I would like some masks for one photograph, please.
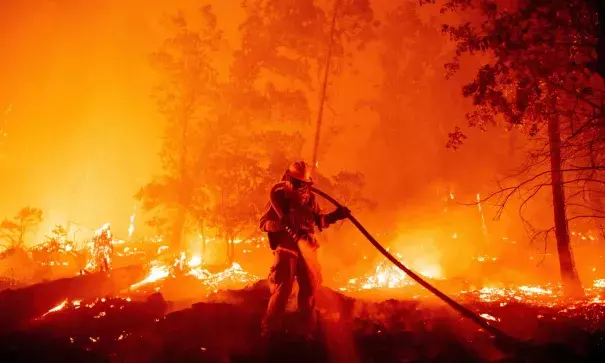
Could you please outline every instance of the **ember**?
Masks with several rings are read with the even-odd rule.
[[[503,288],[487,287],[471,291],[461,291],[458,295],[463,298],[469,295],[482,301],[503,304],[514,302],[522,302],[526,304],[551,307],[562,306],[573,306],[579,304],[585,305],[596,304],[602,304],[601,296],[605,296],[605,286],[601,285],[600,280],[595,280],[592,287],[585,287],[586,299],[579,301],[572,301],[565,299],[562,286],[550,284],[545,286],[511,286]]]
[[[113,308],[123,309],[125,304],[133,301],[129,298],[120,298],[116,297],[111,299],[101,298],[96,298],[84,303],[82,300],[74,300],[70,301],[66,299],[58,305],[54,307],[40,317],[41,318],[47,317],[55,313],[68,311],[66,310],[93,309],[102,306],[108,309],[115,309]],[[106,310],[101,310],[91,317],[95,319],[104,318],[107,314]]]

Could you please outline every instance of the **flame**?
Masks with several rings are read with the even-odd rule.
[[[182,252],[178,258],[171,264],[161,264],[157,261],[153,261],[151,269],[144,279],[130,286],[130,290],[136,290],[142,286],[158,282],[169,277],[176,277],[177,271],[186,276],[193,276],[202,282],[202,284],[211,290],[218,290],[228,284],[247,285],[261,279],[259,277],[244,271],[239,263],[233,262],[230,267],[219,273],[212,273],[203,267],[203,260],[201,255],[194,255],[187,259],[186,253]]]
[[[201,256],[197,255],[194,255],[187,263],[187,265],[191,268],[197,267],[202,265],[202,260]]]
[[[553,291],[549,289],[545,289],[538,286],[521,286],[517,289],[523,292],[527,295],[532,295],[536,294],[541,295],[551,295]]]
[[[405,273],[395,266],[389,261],[385,259],[379,262],[376,267],[373,274],[365,276],[361,278],[354,278],[349,280],[347,286],[340,288],[343,291],[354,291],[389,288],[400,288],[414,283]],[[435,264],[426,264],[417,269],[418,273],[423,276],[432,279],[442,279],[442,274],[440,266]],[[400,254],[396,253],[395,256],[401,258]]]
[[[476,198],[478,209],[478,211],[480,215],[482,230],[485,240],[486,243],[489,242],[488,232],[487,229],[484,216],[483,208],[481,202],[481,198],[479,193],[476,194]]]
[[[248,284],[253,283],[261,279],[260,278],[243,270],[239,263],[233,261],[232,266],[220,273],[214,274],[210,274],[203,282],[206,286],[214,290],[216,290],[220,288],[222,284],[229,282],[241,284]]]
[[[586,299],[580,300],[572,300],[566,299],[561,285],[549,283],[542,285],[509,285],[505,287],[487,286],[454,292],[450,292],[451,296],[458,300],[477,301],[493,304],[497,304],[502,307],[512,303],[520,303],[542,307],[557,308],[559,314],[579,314],[576,307],[583,306],[600,305],[605,306],[605,302],[603,298],[605,291],[605,279],[595,279],[591,286],[585,286]],[[378,262],[372,274],[361,277],[350,279],[346,285],[340,288],[341,291],[351,292],[378,289],[392,289],[405,288],[414,284],[413,280],[407,277],[403,272],[386,260]],[[419,264],[417,260],[416,265],[413,269],[429,279],[443,279],[439,264]],[[478,261],[497,261],[496,257],[480,256],[474,258]],[[501,321],[496,317],[485,313],[480,316],[488,320]],[[401,254],[394,255],[401,260]]]
[[[43,318],[48,315],[55,312],[63,310],[69,307],[73,308],[74,310],[81,309],[85,308],[90,309],[94,307],[99,303],[108,305],[108,308],[111,309],[117,307],[116,301],[127,302],[133,301],[128,297],[115,297],[110,299],[102,298],[97,298],[87,303],[83,303],[83,300],[76,300],[64,299],[61,303],[54,307],[38,318],[39,319]],[[102,311],[94,316],[95,319],[99,319],[108,315],[106,311]],[[124,306],[123,305],[119,307],[121,310]]]
[[[94,236],[99,236],[105,234],[107,234],[110,238],[112,237],[110,229],[110,223],[105,223],[102,227],[95,231]]]
[[[158,266],[152,266],[150,271],[148,275],[141,281],[130,286],[131,289],[136,289],[142,286],[164,279],[170,275],[169,266],[163,265]]]
[[[499,302],[500,306],[504,306],[511,302],[522,303],[530,305],[553,308],[554,307],[563,307],[558,313],[570,313],[577,308],[575,306],[605,305],[605,301],[602,300],[605,286],[605,279],[594,280],[592,287],[585,287],[586,299],[580,300],[571,300],[565,299],[562,286],[558,284],[534,285],[509,286],[500,288],[487,286],[482,288],[469,291],[462,291],[456,295],[460,298],[464,298],[470,295],[471,299],[478,300],[488,303],[494,303]]]
[[[483,313],[479,315],[486,320],[496,321],[500,321],[500,319],[496,318],[495,317],[491,315],[486,313]]]
[[[605,287],[605,279],[596,279],[585,289],[587,298],[582,301],[569,301],[564,298],[563,289],[559,284],[494,286],[488,285],[460,291],[448,292],[453,298],[462,301],[466,299],[504,306],[510,303],[518,303],[546,307],[556,307],[558,312],[568,314],[577,313],[577,307],[591,305],[605,305],[604,297]],[[157,292],[163,280],[180,276],[194,277],[205,288],[213,292],[228,288],[240,288],[260,280],[258,276],[246,272],[238,262],[234,262],[222,272],[214,273],[205,268],[203,255],[199,254],[188,254],[184,252],[172,260],[151,260],[145,278],[130,286],[130,291],[135,291],[144,286],[152,285]],[[413,280],[386,259],[379,261],[369,273],[349,280],[340,290],[349,292],[379,289],[402,289],[415,284]],[[442,268],[432,252],[427,255],[426,249],[405,251],[404,256],[414,256],[408,266],[419,274],[429,279],[444,279]],[[69,307],[68,300],[65,300],[48,311],[43,316]],[[486,263],[500,259],[486,255],[474,256],[473,260]],[[96,303],[86,304],[74,299],[71,303],[74,309],[93,307]],[[95,236],[111,236],[108,223],[95,233]],[[157,244],[157,255],[163,253],[167,246],[161,245],[162,240],[152,241]],[[485,319],[493,321],[501,321],[487,312],[480,315]],[[405,261],[401,253],[393,253],[399,260]],[[105,316],[105,311],[96,314],[97,319]],[[431,241],[423,241],[422,245],[424,249]],[[240,243],[252,243],[247,240],[236,240]],[[455,233],[452,238],[459,237]],[[502,239],[508,242],[508,237]],[[96,300],[102,302],[106,299]],[[130,247],[124,247],[125,251]]]
[[[134,222],[136,214],[136,206],[135,204],[133,213],[130,217],[130,222],[128,230],[128,238],[130,239],[132,236],[134,229]]]
[[[367,277],[360,282],[361,289],[384,288],[393,288],[405,285],[405,280],[407,276],[401,270],[385,261],[381,261],[376,267],[375,274]],[[352,282],[355,283],[354,279]]]
[[[43,313],[42,317],[48,316],[47,315],[61,310],[64,309],[67,304],[68,300],[67,298],[60,303],[59,304],[52,308],[44,314]]]

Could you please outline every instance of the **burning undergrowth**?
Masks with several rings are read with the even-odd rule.
[[[84,296],[73,292],[55,300],[11,333],[5,334],[1,353],[15,361],[39,360],[49,353],[63,361],[109,361],[140,362],[233,360],[235,356],[258,362],[259,322],[268,301],[268,285],[259,276],[249,273],[237,262],[221,267],[205,265],[201,255],[181,253],[175,257],[158,253],[116,291]],[[333,344],[344,346],[339,340],[349,337],[361,361],[441,361],[452,355],[464,361],[493,360],[502,357],[489,337],[474,325],[435,299],[425,290],[387,261],[379,260],[364,273],[345,282],[328,281],[318,299],[321,319],[320,340],[313,349],[294,347],[290,351],[314,361],[326,361],[334,352]],[[596,279],[585,286],[586,300],[566,300],[559,284],[506,284],[467,282],[447,277],[438,260],[427,254],[409,253],[405,256],[425,257],[406,262],[403,254],[394,254],[435,286],[513,336],[540,344],[557,344],[567,351],[596,356],[602,355],[602,331],[605,324],[605,280]],[[46,347],[38,352],[26,351],[31,341]],[[482,256],[478,263],[500,263],[499,259]],[[290,313],[287,324],[296,324],[297,315]],[[544,357],[553,358],[546,353],[532,353]],[[292,299],[289,310],[297,305]],[[36,294],[28,293],[26,298],[30,299]]]
[[[439,277],[430,268],[425,270],[419,269],[419,274],[430,283],[456,300],[466,305],[481,306],[481,310],[475,311],[488,320],[505,324],[500,316],[492,312],[522,306],[536,313],[530,319],[542,321],[546,320],[569,319],[580,321],[582,326],[589,329],[596,329],[605,327],[605,279],[596,279],[584,287],[585,295],[584,299],[571,299],[565,297],[563,288],[560,284],[548,283],[540,285],[530,285],[494,283],[478,286],[465,281],[457,281]],[[359,278],[349,280],[347,285],[338,289],[343,293],[363,300],[378,301],[396,298],[401,300],[422,302],[426,304],[440,304],[438,300],[409,277],[386,260],[381,260],[373,272]],[[517,320],[513,318],[512,326],[516,326]]]
[[[17,362],[52,355],[62,361],[119,361],[126,362],[213,361],[235,360],[258,361],[261,354],[258,325],[268,298],[267,281],[260,281],[244,289],[218,291],[209,295],[205,301],[174,312],[159,292],[144,299],[113,297],[78,300],[66,298],[33,320],[23,329],[3,337],[2,355]],[[420,300],[388,300],[380,302],[353,299],[323,287],[318,302],[321,313],[319,339],[312,347],[286,343],[292,357],[316,361],[326,361],[335,354],[345,354],[333,351],[348,337],[354,342],[355,352],[360,361],[442,361],[454,356],[460,361],[480,361],[502,359],[491,338],[471,323],[443,305]],[[539,347],[530,354],[547,361],[578,358],[578,352],[596,358],[604,354],[602,344],[605,306],[598,304],[569,305],[566,309],[514,299],[506,304],[499,293],[493,299],[481,299],[479,295],[469,295],[464,304],[513,335],[530,341]],[[42,349],[34,351],[24,348],[34,342]],[[287,325],[296,323],[296,315],[288,314]],[[329,339],[324,335],[335,330],[341,333]]]
[[[32,339],[54,343],[46,349],[64,361],[112,361],[135,362],[192,361],[221,361],[239,358],[255,361],[260,360],[259,322],[266,306],[269,294],[266,281],[248,273],[237,263],[221,271],[212,271],[195,255],[180,254],[176,259],[155,259],[135,282],[129,284],[113,297],[80,299],[74,298],[63,299],[36,316],[17,333],[12,333],[5,338],[6,343],[14,347],[7,354],[18,359],[40,359],[24,348]],[[462,361],[481,361],[502,359],[503,355],[487,334],[443,304],[432,298],[408,277],[384,263],[378,263],[377,267],[365,276],[350,282],[338,292],[323,287],[318,295],[320,322],[319,340],[314,347],[286,344],[291,355],[313,361],[326,361],[343,352],[335,352],[349,339],[359,360],[372,361],[379,358],[383,361],[442,361],[453,356]],[[581,301],[566,300],[559,285],[486,286],[459,290],[451,296],[513,336],[528,341],[538,347],[524,354],[548,361],[577,361],[577,354],[598,358],[605,354],[602,344],[605,321],[605,281],[598,279],[586,288],[587,298]],[[202,302],[177,309],[175,303],[164,301],[163,294],[175,295],[174,291],[184,288]],[[429,269],[420,273],[433,284],[444,290],[449,281]],[[294,327],[297,317],[292,312],[297,303],[291,298],[287,323]]]
[[[128,292],[140,295],[145,295],[167,289],[171,296],[178,295],[182,298],[193,297],[201,298],[222,289],[233,289],[242,288],[259,280],[259,277],[245,271],[238,262],[234,262],[227,268],[221,271],[212,271],[202,263],[202,258],[198,255],[189,256],[185,253],[181,253],[178,258],[173,259],[167,258],[154,260],[148,264],[148,271],[145,277],[137,283],[131,285]]]

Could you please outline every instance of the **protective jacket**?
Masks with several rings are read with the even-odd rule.
[[[268,278],[270,286],[271,296],[262,324],[262,330],[264,334],[271,331],[280,330],[289,297],[292,291],[293,285],[296,279],[299,287],[298,296],[298,309],[302,318],[303,331],[310,332],[315,324],[315,293],[317,288],[321,283],[321,271],[317,258],[317,242],[314,236],[315,227],[324,228],[337,221],[346,218],[349,214],[349,210],[343,207],[327,214],[322,213],[313,193],[302,185],[297,188],[293,185],[281,182],[273,187],[266,210],[260,221],[260,229],[268,233],[270,245],[274,251],[274,263]],[[302,249],[298,246],[308,247]]]
[[[279,247],[298,252],[298,247],[296,242],[289,233],[285,229],[286,225],[299,236],[304,236],[308,238],[313,238],[316,226],[321,229],[325,228],[337,220],[332,217],[333,213],[326,214],[321,212],[319,205],[313,193],[304,205],[298,205],[288,198],[286,190],[283,187],[275,191],[274,198],[274,202],[284,215],[284,220],[280,220],[278,213],[274,210],[270,201],[267,205],[265,212],[260,220],[260,229],[265,232],[269,232],[269,238],[272,250]]]

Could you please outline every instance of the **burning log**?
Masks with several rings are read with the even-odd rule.
[[[42,315],[67,300],[95,298],[101,296],[116,295],[122,290],[127,288],[133,283],[140,279],[143,272],[140,266],[132,266],[105,273],[100,273],[61,279],[49,282],[41,283],[15,290],[9,289],[0,292],[0,332],[13,330]]]

